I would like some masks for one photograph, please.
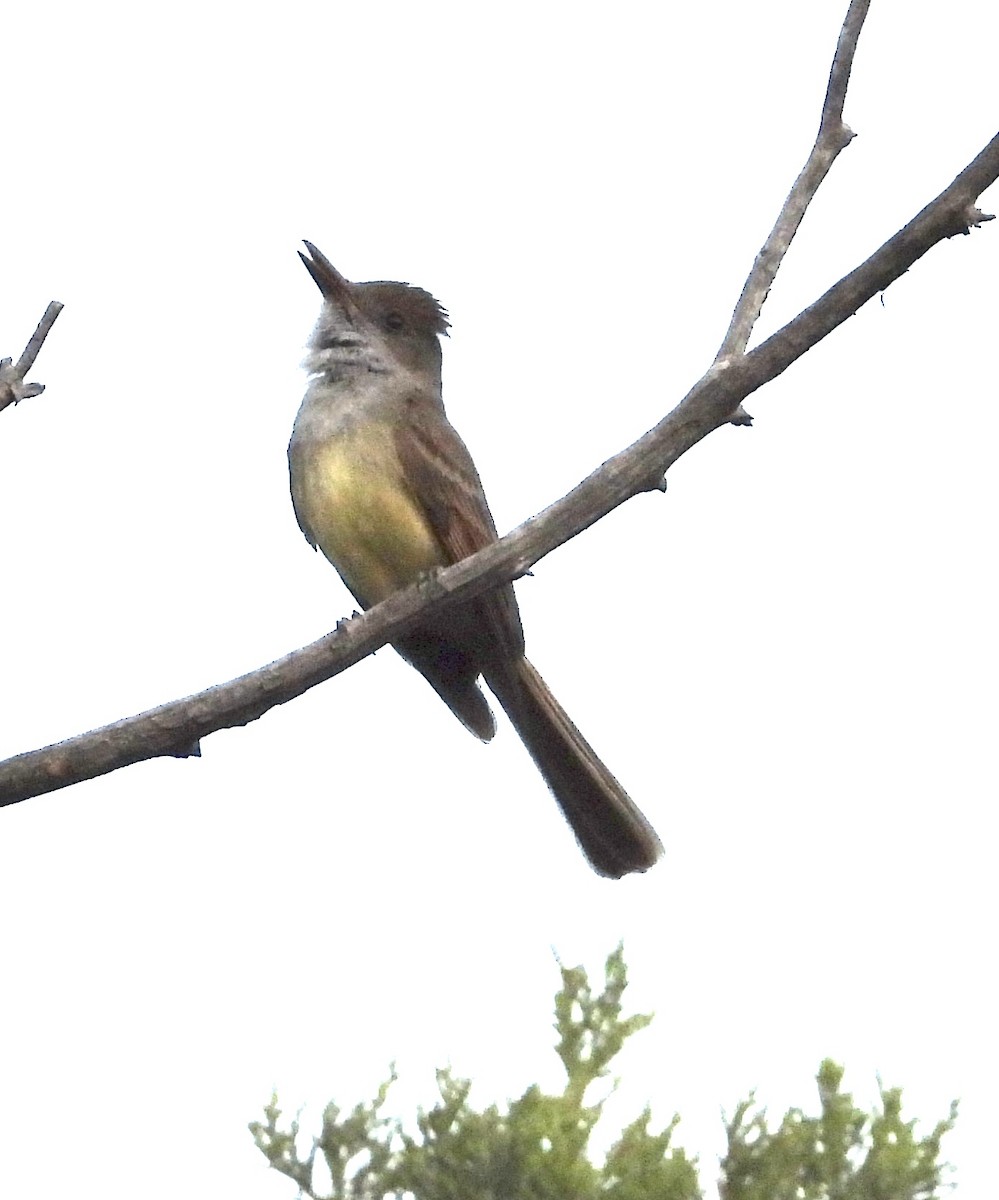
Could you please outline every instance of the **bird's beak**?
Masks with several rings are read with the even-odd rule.
[[[306,239],[304,244],[312,258],[299,251],[299,256],[323,295],[324,299],[343,311],[348,311],[354,307],[351,295],[351,284],[333,265],[319,249]]]

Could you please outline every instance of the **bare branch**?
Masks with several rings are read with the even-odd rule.
[[[870,0],[852,0],[839,37],[831,68],[816,140],[804,166],[790,192],[771,232],[756,258],[733,314],[732,320],[716,356],[716,363],[745,352],[751,335],[780,266],[810,203],[838,155],[850,142],[854,135],[843,122],[843,108],[859,36],[869,8]],[[732,419],[733,424],[749,425],[752,419],[740,405]]]
[[[23,399],[39,395],[44,391],[44,385],[36,383],[24,384],[24,378],[33,365],[41,347],[59,314],[64,306],[59,302],[51,301],[16,364],[8,357],[0,361],[0,410]]]
[[[847,146],[855,135],[843,124],[842,113],[857,43],[871,0],[852,0],[840,34],[830,73],[816,140],[805,164],[790,192],[770,234],[757,256],[734,312],[732,320],[716,356],[716,362],[744,352],[780,265],[798,229],[808,206],[841,150]]]
[[[828,124],[834,127],[841,127],[846,95],[859,36],[868,12],[870,0],[852,0],[842,28],[835,53],[823,108],[822,125]]]
[[[981,192],[999,178],[999,134],[942,193],[868,259],[772,337],[751,352],[716,363],[662,422],[579,484],[568,495],[497,542],[423,584],[402,591],[362,615],[340,624],[332,634],[263,668],[222,685],[78,737],[0,763],[0,804],[9,804],[157,756],[197,754],[200,738],[216,730],[243,724],[338,673],[416,625],[431,612],[468,599],[501,582],[518,578],[535,562],[639,492],[660,487],[664,471],[708,433],[729,421],[743,399],[777,375],[906,271],[936,243],[990,219],[973,206]]]

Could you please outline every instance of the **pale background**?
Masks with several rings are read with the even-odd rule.
[[[390,650],[248,727],[207,738],[201,761],[157,761],[1,811],[0,1194],[284,1198],[294,1189],[266,1167],[245,1130],[276,1085],[288,1110],[368,1097],[393,1058],[403,1074],[390,1109],[431,1102],[436,1064],[474,1077],[480,1104],[560,1079],[549,1026],[558,955],[599,975],[606,952],[625,938],[633,1007],[659,1014],[619,1064],[626,1080],[609,1110],[608,1135],[648,1102],[715,1180],[720,1116],[754,1085],[775,1116],[792,1102],[814,1107],[814,1071],[824,1054],[846,1062],[848,1085],[868,1104],[880,1074],[928,1124],[962,1097],[959,1131],[945,1144],[969,1198],[994,1185],[995,976],[996,338],[999,225],[947,242],[749,403],[757,427],[719,430],[671,471],[667,495],[643,495],[543,562],[519,588],[532,658],[662,833],[666,859],[649,875],[614,884],[592,876],[508,725],[487,749],[470,738]],[[63,3],[14,7],[4,16],[5,156],[0,353],[17,355],[50,298],[67,304],[32,374],[48,391],[0,417],[3,702],[0,752],[24,751],[229,678],[320,636],[354,606],[333,572],[301,539],[287,497],[285,444],[304,387],[299,363],[319,300],[294,251],[308,236],[351,278],[401,278],[430,288],[452,312],[444,398],[478,462],[501,530],[536,512],[672,408],[711,360],[752,260],[811,144],[845,0],[667,5],[174,4],[160,8]],[[863,35],[845,115],[857,137],[815,201],[765,311],[761,336],[797,312],[937,194],[995,132],[997,8],[990,0],[931,6],[881,0]]]

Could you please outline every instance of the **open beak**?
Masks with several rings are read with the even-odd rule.
[[[299,256],[321,292],[325,300],[343,311],[348,311],[354,307],[351,295],[351,284],[333,265],[319,249],[306,239],[304,244],[312,258],[299,251]]]

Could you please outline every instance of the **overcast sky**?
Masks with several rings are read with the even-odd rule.
[[[509,725],[486,748],[465,733],[421,679],[388,650],[247,727],[206,738],[201,760],[152,762],[1,811],[0,1195],[290,1198],[294,1188],[266,1167],[245,1130],[274,1088],[307,1125],[330,1096],[347,1106],[371,1094],[394,1058],[402,1076],[391,1109],[433,1101],[435,1065],[475,1078],[480,1105],[560,1080],[550,1025],[558,956],[599,976],[605,954],[624,938],[634,1008],[658,1013],[619,1064],[625,1081],[608,1111],[608,1136],[649,1102],[714,1182],[722,1140],[720,1116],[754,1087],[776,1117],[788,1104],[814,1105],[814,1070],[827,1054],[847,1064],[847,1084],[866,1105],[880,1075],[929,1127],[961,1096],[959,1131],[945,1144],[968,1198],[994,1187],[995,976],[996,372],[998,224],[943,244],[749,403],[754,429],[721,428],[671,470],[668,493],[642,495],[542,562],[518,587],[532,660],[661,833],[666,857],[650,874],[614,883],[593,876]],[[299,366],[319,297],[294,252],[309,237],[350,279],[404,279],[430,289],[452,313],[443,387],[449,413],[476,458],[502,531],[530,516],[659,420],[709,365],[754,257],[811,145],[845,0],[665,5],[286,3],[266,8],[182,2],[163,7],[55,2],[6,12],[3,263],[0,354],[18,354],[49,299],[66,305],[32,373],[48,390],[0,416],[3,756],[36,747],[231,678],[322,635],[355,606],[333,571],[302,539],[289,504],[285,447],[305,383]],[[845,113],[857,135],[815,200],[764,311],[757,340],[797,313],[933,198],[995,133],[998,12],[992,0],[954,0],[946,9],[879,0],[863,33]]]

